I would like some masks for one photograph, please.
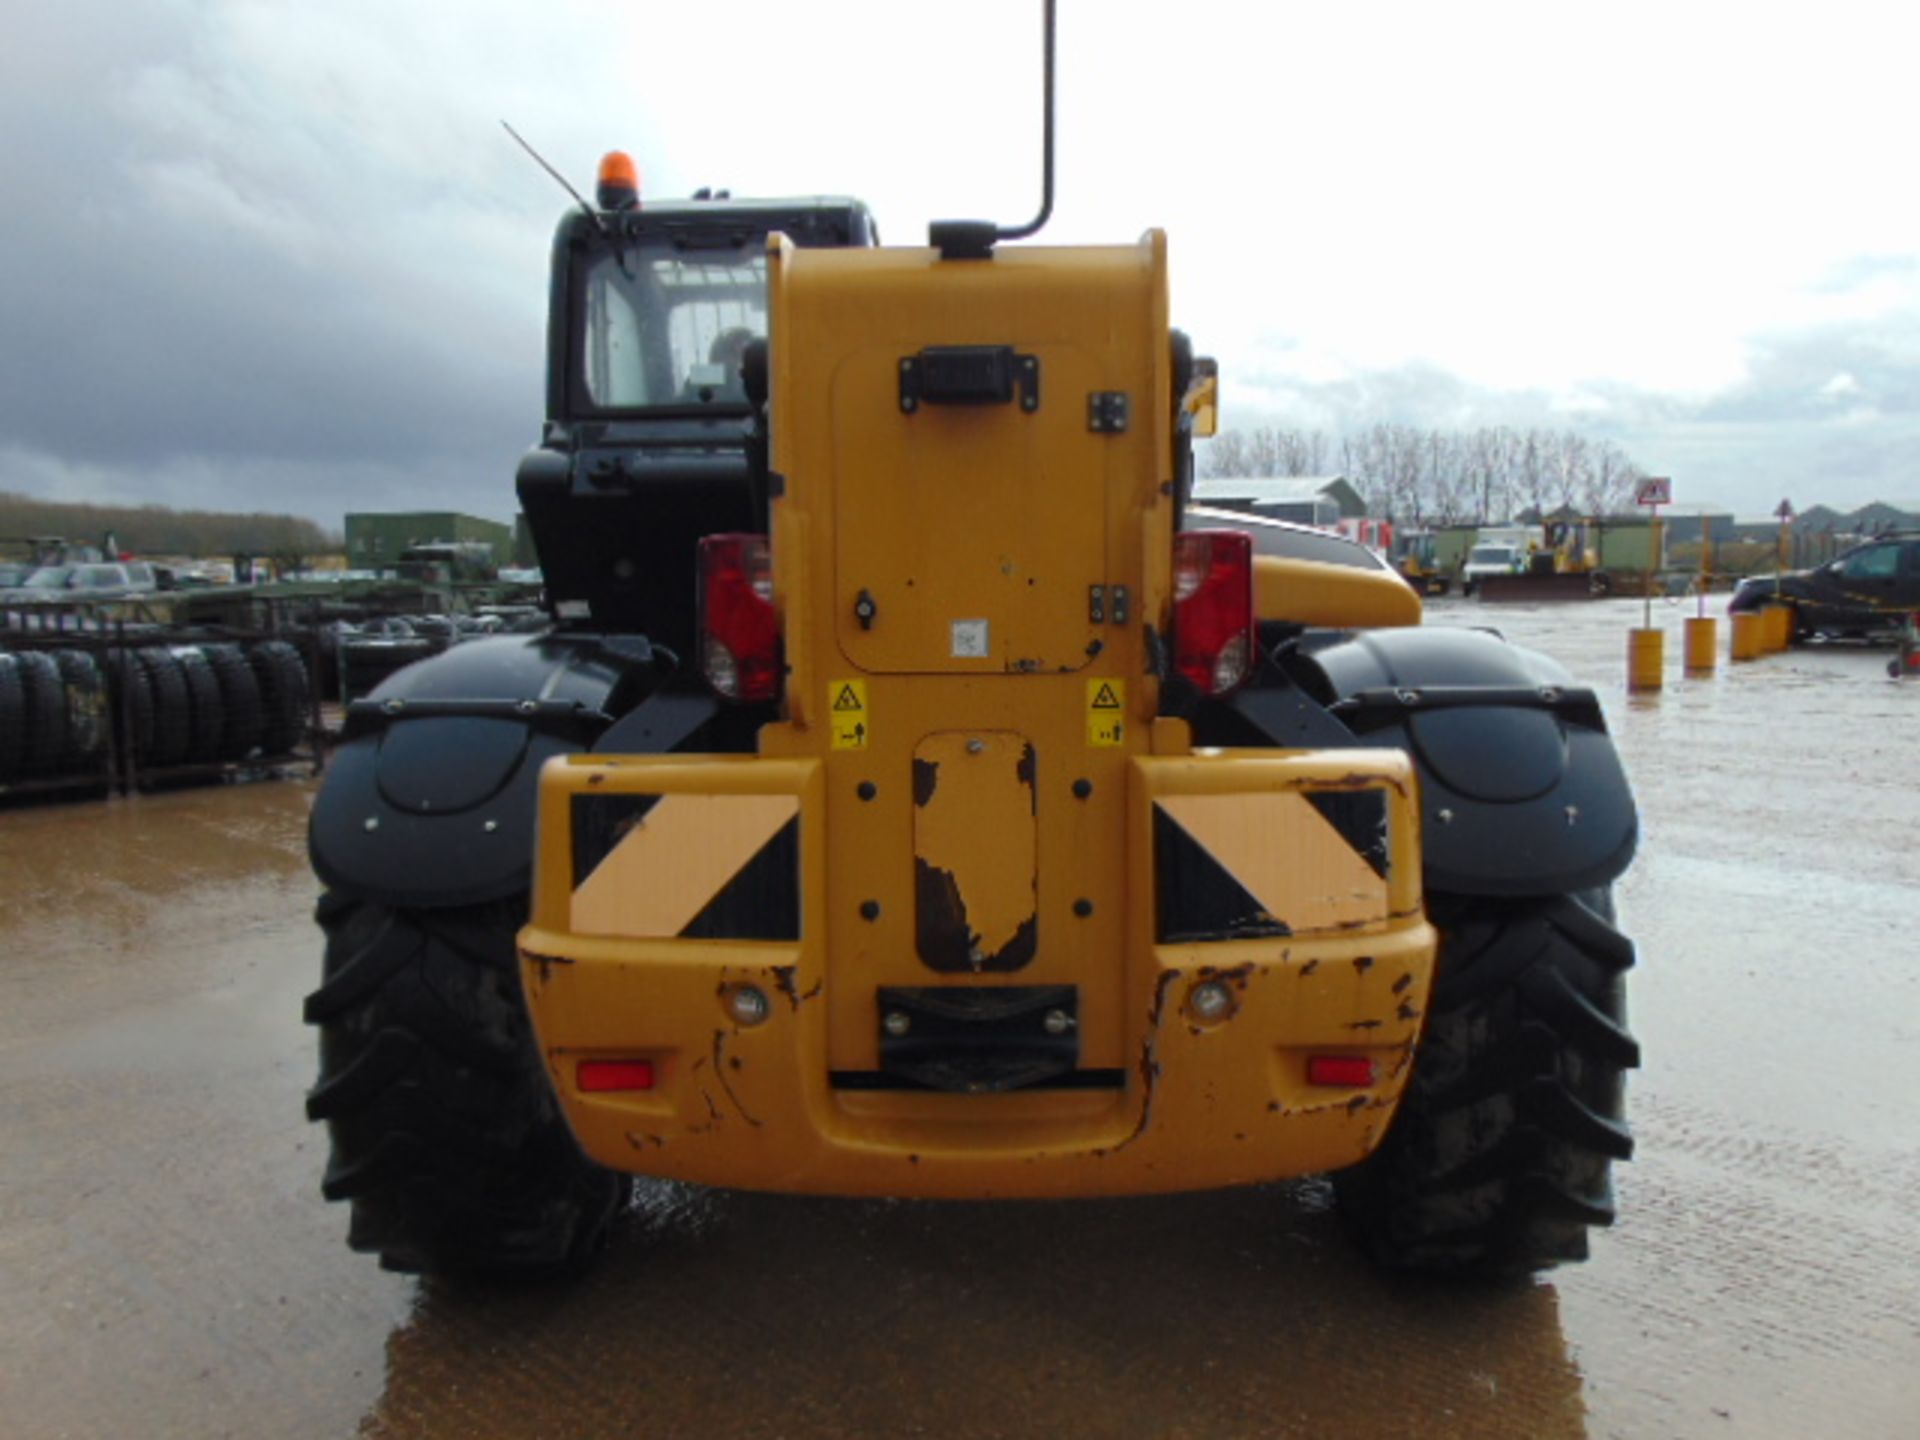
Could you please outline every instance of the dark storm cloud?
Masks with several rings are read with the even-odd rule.
[[[846,173],[842,152],[872,154],[865,175],[886,216],[919,186],[966,193],[940,148],[880,133],[888,83],[820,82],[805,100],[784,92],[777,135],[754,110],[745,73],[784,7],[768,7],[721,84],[701,66],[660,62],[711,44],[711,21],[696,10],[478,0],[440,7],[343,0],[312,7],[207,0],[67,0],[17,16],[0,61],[0,488],[117,501],[293,510],[336,525],[345,509],[444,507],[502,516],[512,511],[511,468],[540,421],[547,236],[565,201],[496,130],[505,113],[576,177],[610,135],[652,161],[649,183],[672,179],[672,194],[712,178],[785,189],[793,178]],[[1819,323],[1751,340],[1746,378],[1713,397],[1681,397],[1599,380],[1575,394],[1479,387],[1436,363],[1392,366],[1333,381],[1299,380],[1298,356],[1223,355],[1235,424],[1302,423],[1333,431],[1386,419],[1434,427],[1573,425],[1626,444],[1636,459],[1744,504],[1773,505],[1782,485],[1843,484],[1860,499],[1912,497],[1920,409],[1920,265],[1879,254],[1836,265],[1817,292]],[[879,6],[851,30],[898,25],[881,50],[908,56],[925,42],[907,7]],[[1391,262],[1365,250],[1338,279],[1356,290]],[[1221,229],[1227,213],[1194,201],[1191,224]],[[1573,250],[1541,286],[1579,283]],[[717,175],[672,173],[696,162],[740,167]],[[993,55],[969,55],[959,73],[991,73]],[[1377,354],[1406,353],[1384,326]],[[889,235],[908,239],[916,227],[887,218]]]
[[[338,113],[261,93],[262,76],[235,73],[246,56],[209,10],[83,6],[38,11],[39,34],[5,61],[0,188],[9,198],[4,232],[7,280],[0,292],[0,486],[126,499],[291,509],[336,523],[344,507],[394,503],[396,486],[441,503],[499,514],[511,509],[511,463],[537,432],[541,401],[545,229],[558,206],[509,154],[496,129],[471,127],[454,142],[484,156],[455,155],[445,168],[469,185],[437,192],[409,164],[431,169],[431,155],[396,164],[357,107],[418,104],[398,71],[393,95],[345,95]]]

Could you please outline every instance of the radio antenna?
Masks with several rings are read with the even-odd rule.
[[[550,164],[505,120],[501,119],[500,124],[514,141],[573,198],[580,208],[603,234],[607,234],[607,226],[599,214],[555,167]]]

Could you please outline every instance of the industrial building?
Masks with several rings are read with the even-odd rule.
[[[502,523],[453,512],[353,513],[344,517],[348,569],[375,570],[391,568],[409,545],[437,542],[482,541],[493,548],[496,566],[511,566],[514,562],[514,533],[512,527]]]

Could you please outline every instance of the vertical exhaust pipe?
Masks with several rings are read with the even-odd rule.
[[[963,220],[932,221],[929,227],[929,243],[940,250],[943,259],[989,259],[997,241],[1024,239],[1036,234],[1049,220],[1053,206],[1054,177],[1056,0],[1043,0],[1044,55],[1043,106],[1043,195],[1039,212],[1029,223],[1015,227],[1002,227],[991,221]]]

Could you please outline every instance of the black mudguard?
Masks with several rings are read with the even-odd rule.
[[[537,777],[545,760],[618,737],[622,749],[637,752],[672,749],[715,712],[712,699],[661,689],[654,651],[636,637],[515,635],[466,642],[397,672],[348,710],[344,743],[332,759],[308,826],[310,859],[320,880],[335,892],[404,908],[467,905],[511,895],[528,887],[534,850]]]
[[[1637,813],[1627,780],[1592,690],[1577,686],[1558,663],[1483,631],[1433,628],[1371,631],[1295,655],[1290,665],[1333,715],[1364,744],[1398,747],[1411,754],[1420,778],[1425,879],[1428,889],[1485,897],[1562,894],[1607,884],[1627,869],[1637,842]]]

